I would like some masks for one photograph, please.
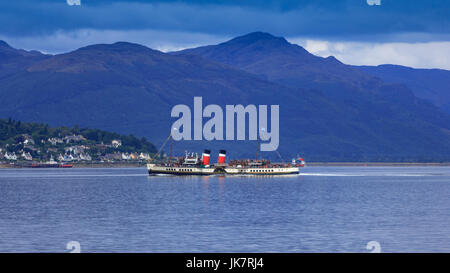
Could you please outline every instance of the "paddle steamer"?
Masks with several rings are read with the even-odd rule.
[[[299,174],[301,167],[304,167],[305,163],[303,158],[295,159],[290,163],[272,163],[268,160],[253,160],[249,159],[239,160],[233,160],[226,164],[226,150],[220,150],[218,160],[216,164],[210,164],[210,150],[204,150],[201,159],[198,154],[190,153],[186,153],[184,157],[172,159],[167,162],[161,163],[153,163],[151,162],[147,164],[148,173],[151,175],[159,174],[182,175],[211,175],[215,174],[236,175],[276,175]]]

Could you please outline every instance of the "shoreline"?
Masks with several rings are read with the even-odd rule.
[[[413,162],[311,162],[307,162],[306,167],[310,166],[311,167],[446,167],[450,166],[450,162],[431,162],[427,163]],[[108,162],[110,163],[102,162],[94,162],[90,163],[72,163],[73,167],[71,168],[135,168],[146,167],[147,162]],[[17,164],[6,163],[4,162],[0,162],[0,169],[7,169],[28,168],[32,168],[28,165],[26,165],[21,162]]]
[[[108,162],[110,163],[102,162],[103,163],[97,162],[93,162],[91,163],[70,163],[74,166],[72,168],[133,168],[144,167],[146,166],[146,162]],[[2,162],[1,164],[0,162],[0,169],[9,169],[28,168],[32,169],[28,162],[28,164],[14,164],[6,163]],[[48,169],[46,168],[35,168],[38,169]],[[54,169],[58,169],[60,168],[56,168]]]
[[[431,162],[427,163],[413,162],[311,162],[306,164],[307,166],[336,167],[346,167],[344,166],[353,167],[359,166],[362,167],[425,167],[430,166],[428,167],[439,166],[450,166],[450,162]]]

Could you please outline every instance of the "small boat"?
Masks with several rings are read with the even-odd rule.
[[[31,164],[31,168],[71,168],[74,166],[71,164],[63,163],[59,163],[52,158],[54,157],[51,157],[49,161],[42,163],[35,163]]]
[[[32,165],[31,163],[31,168],[71,168],[74,166],[71,164],[62,164],[56,163],[56,164],[38,163],[33,163]]]

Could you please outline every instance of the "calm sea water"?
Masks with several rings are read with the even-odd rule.
[[[369,252],[365,247],[370,240],[379,242],[382,252],[450,252],[450,167],[306,167],[301,176],[273,177],[148,177],[144,169],[0,169],[0,252],[68,252],[65,245],[70,241],[79,241],[82,252]]]

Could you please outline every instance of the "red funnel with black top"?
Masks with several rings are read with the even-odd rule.
[[[218,160],[218,164],[225,164],[226,160],[226,151],[224,150],[220,150]]]
[[[205,165],[205,166],[210,164],[210,152],[211,154],[210,150],[206,149],[205,149],[202,155],[202,164]]]

